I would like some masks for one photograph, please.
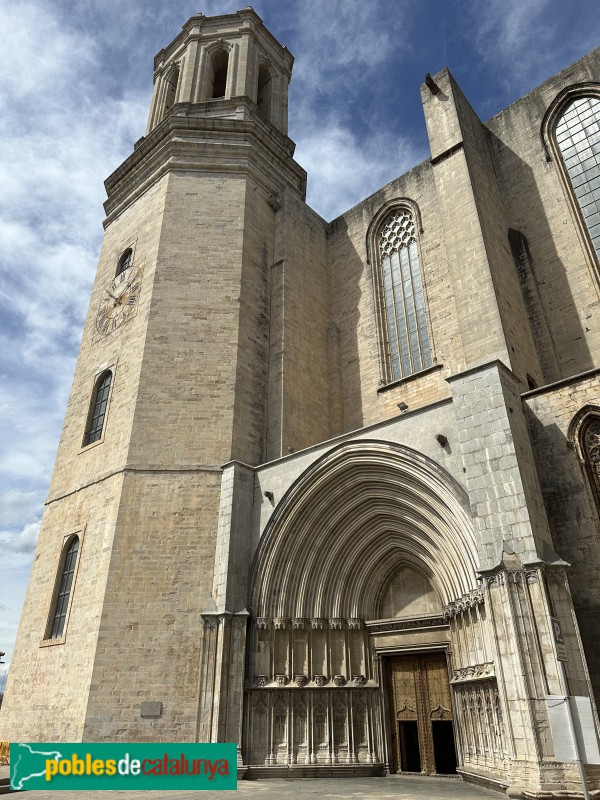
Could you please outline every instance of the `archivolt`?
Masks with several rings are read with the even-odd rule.
[[[285,495],[264,532],[254,561],[250,604],[254,615],[269,617],[376,617],[382,584],[403,564],[413,566],[430,577],[443,602],[448,603],[476,587],[476,545],[464,491],[450,475],[429,459],[408,447],[382,441],[362,440],[343,444],[327,453],[301,476]]]

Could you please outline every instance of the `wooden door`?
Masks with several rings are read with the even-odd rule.
[[[456,771],[456,763],[448,671],[445,654],[440,652],[391,657],[388,664],[388,683],[390,690],[390,701],[393,759],[392,770],[398,772],[420,772],[426,774],[448,774]]]

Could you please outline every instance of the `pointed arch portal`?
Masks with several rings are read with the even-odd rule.
[[[476,545],[465,492],[451,476],[431,460],[408,447],[381,441],[348,442],[330,451],[306,472],[288,491],[263,534],[253,566],[251,609],[257,617],[352,617],[376,618],[379,610],[377,601],[383,586],[400,566],[406,565],[422,571],[430,578],[444,605],[476,588]]]
[[[476,546],[465,491],[449,474],[429,458],[408,447],[384,441],[366,440],[345,442],[322,456],[287,491],[263,533],[253,564],[249,604],[252,616],[244,749],[246,764],[264,766],[295,765],[361,764],[374,771],[391,757],[383,711],[383,683],[389,683],[377,654],[376,631],[410,629],[413,645],[425,631],[429,648],[434,646],[443,662],[449,636],[442,608],[477,589]],[[279,720],[266,739],[259,730],[265,717]],[[388,654],[403,651],[396,643],[390,649],[385,639]],[[418,611],[411,620],[403,609],[408,607]],[[434,763],[434,745],[430,735],[430,763]],[[403,587],[410,587],[410,598],[402,596]],[[425,760],[427,741],[420,733]],[[443,695],[449,698],[448,675]]]

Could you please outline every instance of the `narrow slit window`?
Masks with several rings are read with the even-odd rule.
[[[63,636],[69,603],[73,582],[79,547],[79,539],[76,535],[69,542],[62,564],[62,569],[58,586],[58,591],[56,596],[49,634],[47,638],[52,639],[59,638]]]
[[[600,97],[585,96],[575,98],[566,106],[558,120],[555,131],[556,141],[572,186],[580,212],[585,223],[596,255],[600,262]]]
[[[111,383],[112,379],[112,372],[106,371],[98,380],[94,394],[83,445],[86,446],[100,439],[102,435]]]
[[[378,238],[381,271],[389,373],[389,380],[394,381],[432,366],[432,361],[426,315],[425,300],[413,216],[407,208],[394,210],[387,218]]]

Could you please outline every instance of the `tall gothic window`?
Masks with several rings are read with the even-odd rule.
[[[563,110],[557,121],[555,131],[557,145],[560,152],[575,194],[582,215],[587,227],[596,256],[600,261],[600,98],[592,96],[575,97]]]
[[[426,317],[425,299],[421,275],[413,215],[408,208],[399,208],[392,211],[386,219],[378,237],[378,245],[380,258],[390,380],[394,381],[424,369],[432,365],[432,359]]]
[[[598,511],[600,512],[600,416],[597,414],[590,414],[581,427],[579,438],[580,451],[583,457],[584,467],[587,473]]]
[[[90,411],[85,435],[83,445],[86,446],[100,439],[102,434],[112,377],[111,371],[106,371],[100,377],[97,382]]]
[[[66,619],[79,547],[79,538],[75,536],[68,541],[62,560],[62,568],[59,580],[57,586],[57,593],[55,598],[52,616],[49,626],[48,633],[46,638],[51,639],[59,638],[63,636]]]

